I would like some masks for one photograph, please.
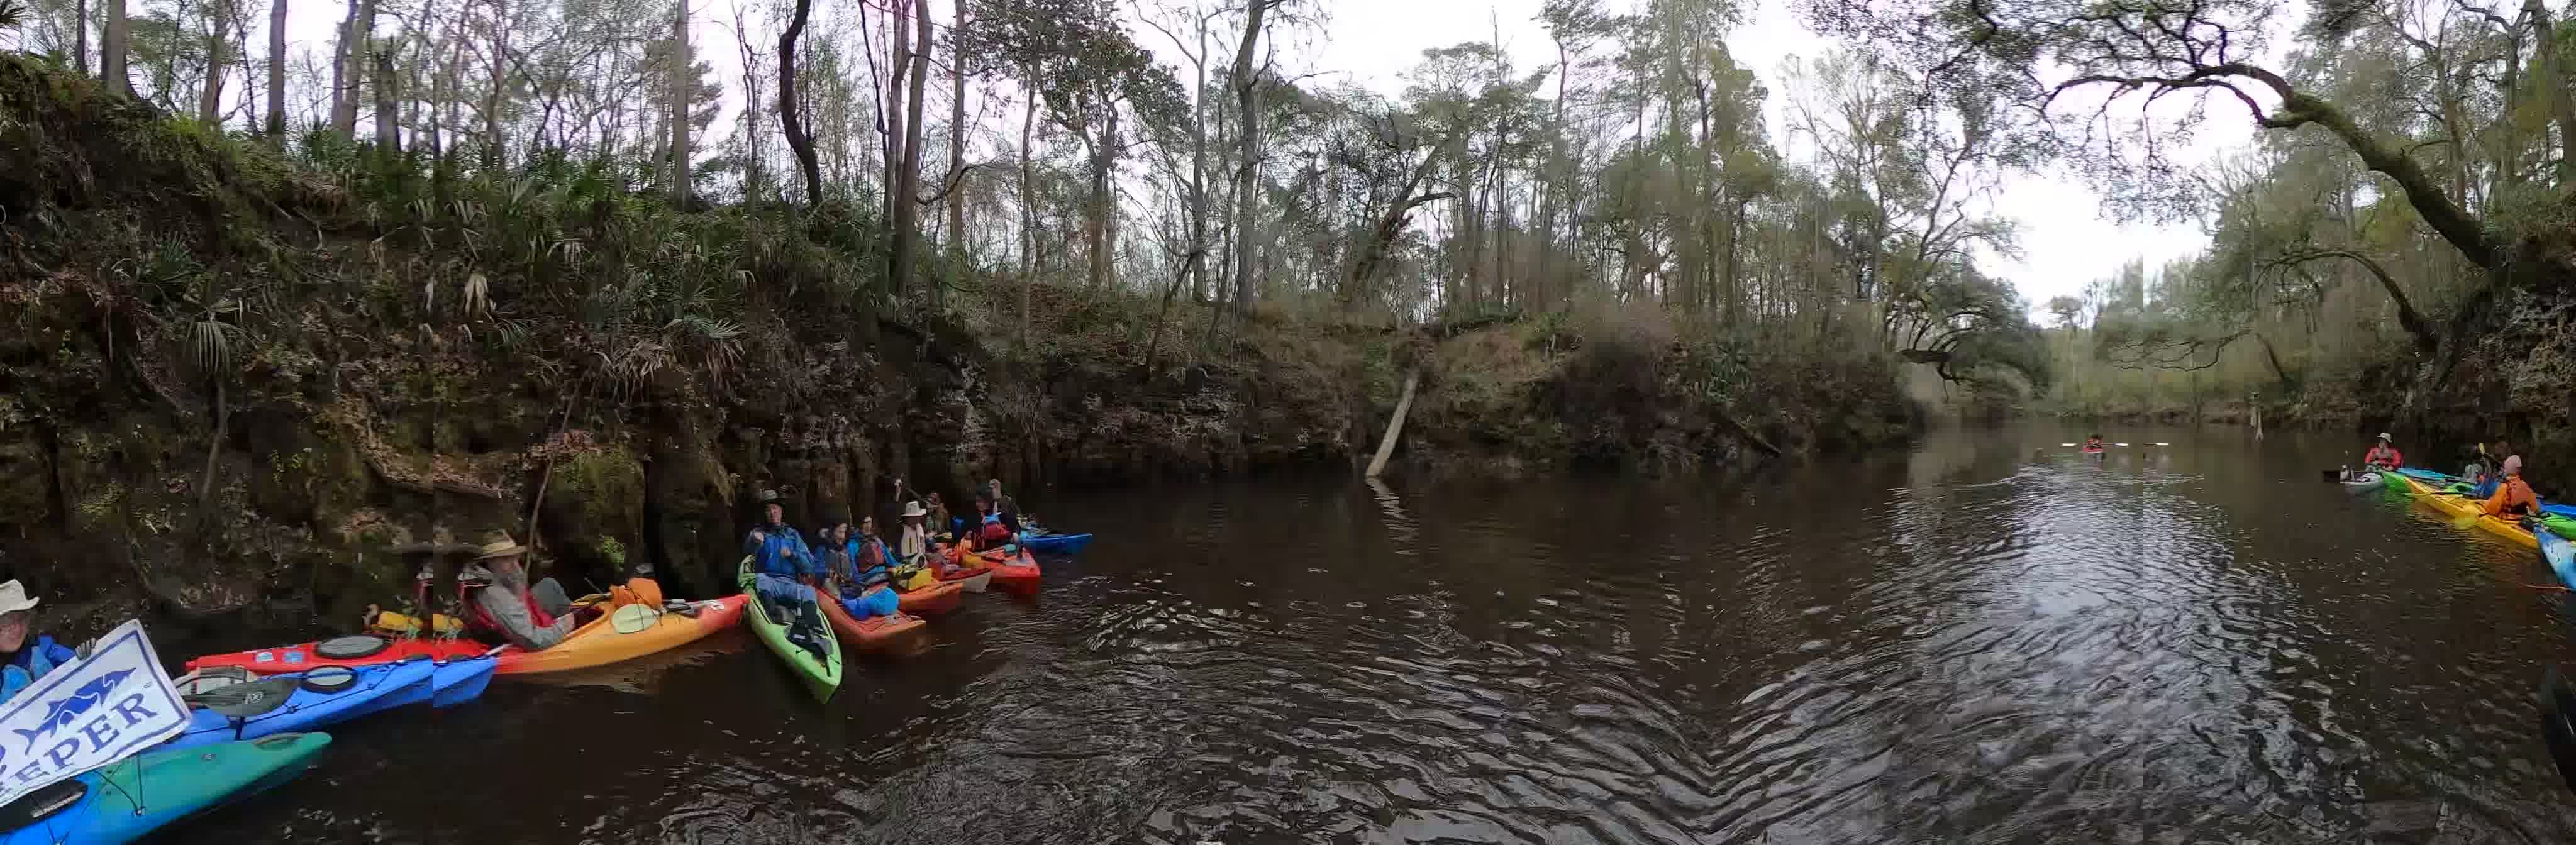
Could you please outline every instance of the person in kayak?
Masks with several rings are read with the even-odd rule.
[[[532,652],[553,647],[596,613],[574,610],[560,584],[550,576],[531,587],[527,582],[523,559],[528,549],[514,541],[505,530],[488,531],[476,555],[458,575],[459,586],[466,592],[467,627]]]
[[[952,535],[954,528],[954,515],[946,506],[940,494],[934,491],[927,494],[925,527],[929,538],[936,539],[944,535]]]
[[[973,551],[990,551],[1016,542],[1020,527],[1015,513],[997,510],[997,505],[990,493],[978,494],[976,502],[978,517],[976,524],[968,529],[972,540],[967,546]]]
[[[2474,498],[2483,499],[2491,498],[2498,490],[2503,478],[2500,465],[2494,462],[2490,462],[2481,467],[2481,471],[2471,478],[2474,484],[2468,495]],[[2509,451],[2508,444],[2500,440],[2492,444],[2488,455],[2506,455]]]
[[[827,578],[813,582],[809,585],[827,592],[825,597],[839,602],[856,618],[868,618],[893,612],[900,602],[886,586],[890,577],[889,560],[882,542],[875,536],[873,518],[863,517],[860,529],[853,533],[845,516],[835,516],[818,535],[825,548],[822,556]]]
[[[929,549],[929,533],[924,523],[930,512],[918,501],[909,501],[904,504],[902,512],[904,523],[895,551],[896,558],[902,565],[913,566],[921,565]]]
[[[2402,454],[2393,445],[2393,438],[2389,433],[2383,432],[2378,435],[2375,445],[2366,452],[2363,463],[2366,470],[2395,470],[2402,466]]]
[[[33,611],[40,601],[28,595],[21,582],[13,579],[0,584],[0,661],[0,701],[7,700],[55,668],[76,659],[76,650],[56,643],[49,635],[37,635],[30,642],[30,633],[34,624]]]
[[[808,584],[828,575],[799,532],[785,522],[781,498],[774,490],[760,494],[764,522],[747,532],[743,550],[751,559],[755,598],[762,602],[771,618],[789,620],[788,639],[820,655],[828,649],[815,590]]]
[[[2082,448],[2086,451],[2091,452],[2096,452],[2101,451],[2106,447],[2101,435],[2096,433],[2089,436]]]
[[[2503,461],[2500,480],[2494,493],[2484,504],[2483,509],[2487,515],[2515,515],[2536,516],[2542,512],[2542,505],[2527,483],[2521,477],[2522,461],[2518,455],[2509,455]]]

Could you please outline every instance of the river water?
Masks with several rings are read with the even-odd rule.
[[[498,682],[478,703],[342,726],[324,764],[303,780],[174,832],[164,841],[334,843],[1815,842],[2563,842],[2576,840],[2576,805],[2539,744],[2532,690],[2545,663],[2567,654],[2568,610],[2522,583],[2551,583],[2531,552],[2451,525],[2427,508],[2319,483],[2316,469],[2357,458],[2361,441],[2291,433],[2257,444],[2241,428],[2110,430],[2131,444],[2096,461],[2062,454],[2080,430],[2039,426],[1932,433],[1914,449],[1747,479],[1549,479],[1508,483],[1364,485],[1344,477],[1022,494],[1050,522],[1103,534],[1079,561],[1053,563],[1035,604],[985,594],[935,625],[935,645],[904,661],[859,661],[838,699],[818,707],[746,636],[728,636],[640,666],[563,683]]]

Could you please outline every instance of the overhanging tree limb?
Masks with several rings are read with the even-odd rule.
[[[2411,337],[2420,353],[2430,355],[2438,348],[2440,336],[2427,317],[2418,311],[2402,287],[2382,265],[2370,257],[2354,251],[2339,249],[2309,249],[2287,252],[2276,261],[2283,266],[2292,266],[2333,258],[2348,259],[2360,265],[2376,279],[2397,307],[2399,324]]]

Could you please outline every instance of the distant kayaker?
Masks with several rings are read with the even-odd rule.
[[[2537,497],[2521,477],[2522,461],[2518,455],[2510,455],[2504,459],[2501,469],[2501,479],[2494,493],[2483,505],[2484,512],[2489,515],[2538,515],[2541,511],[2541,505]]]
[[[2102,436],[2097,433],[2089,436],[2082,448],[2086,451],[2098,452],[2103,450],[2105,446]]]
[[[934,539],[947,534],[954,540],[955,522],[955,515],[945,504],[941,494],[935,491],[927,494],[925,527],[930,537]]]
[[[2393,445],[2393,438],[2389,433],[2383,432],[2378,435],[2375,445],[2366,452],[2363,463],[2366,469],[2377,470],[2393,470],[2402,466],[2402,454]]]
[[[993,499],[997,512],[1018,515],[1020,510],[1015,500],[1010,497],[1003,491],[1002,482],[998,479],[988,479],[987,486],[987,492]]]
[[[458,581],[468,594],[465,611],[469,628],[529,651],[541,651],[560,642],[586,619],[572,608],[563,588],[550,576],[531,587],[526,581],[523,558],[528,549],[514,541],[505,530],[488,531],[476,555],[458,575]]]
[[[802,646],[819,654],[825,651],[829,634],[823,626],[814,589],[808,586],[809,579],[820,579],[828,574],[798,531],[785,522],[781,498],[774,490],[764,490],[760,496],[764,521],[747,533],[743,551],[751,558],[755,597],[763,603],[772,618],[791,621],[788,637]]]
[[[56,643],[49,635],[37,635],[30,641],[34,609],[40,601],[28,595],[22,584],[14,579],[0,584],[0,660],[5,660],[5,665],[0,667],[0,701],[5,701],[56,667],[76,659],[76,650]]]

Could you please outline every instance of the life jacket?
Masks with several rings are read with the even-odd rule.
[[[992,548],[1011,541],[1013,536],[1008,527],[1001,524],[997,518],[989,518],[979,531],[979,548]]]
[[[482,582],[460,579],[458,583],[459,602],[468,631],[484,637],[498,637],[508,643],[506,629],[477,601],[475,593],[490,587],[492,582]],[[552,625],[554,618],[540,607],[535,600],[532,591],[523,591],[519,595],[531,616],[532,624],[541,628]],[[658,584],[652,588],[653,595],[659,596]]]
[[[2365,465],[2373,465],[2402,466],[2402,455],[2397,449],[2390,445],[2376,445],[2365,454]]]

